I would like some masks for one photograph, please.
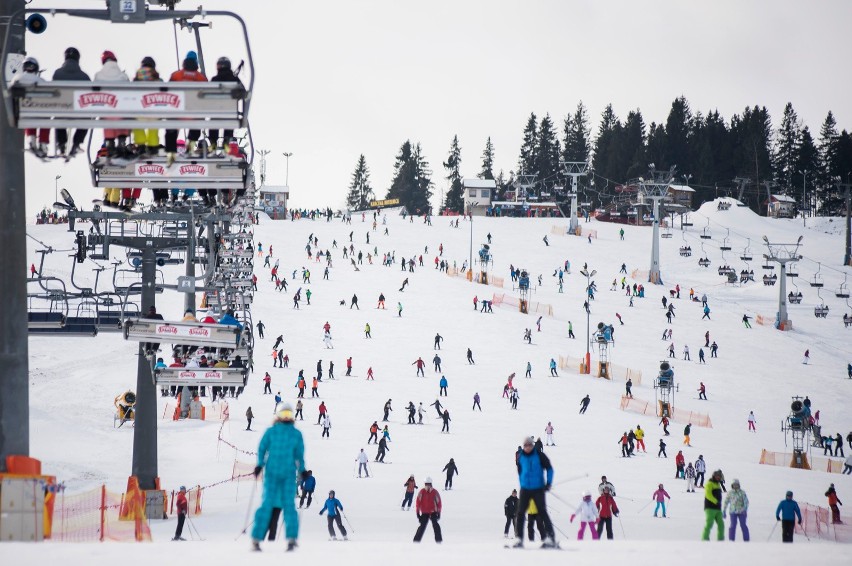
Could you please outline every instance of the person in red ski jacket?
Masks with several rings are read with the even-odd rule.
[[[612,516],[619,516],[619,510],[608,486],[604,486],[603,492],[596,501],[596,506],[599,512],[599,520],[597,526],[598,539],[601,535],[605,525],[608,540],[613,540],[612,523]]]
[[[679,451],[675,458],[676,464],[676,474],[675,478],[683,478],[684,476],[685,463],[685,459],[681,451]]]
[[[437,490],[433,489],[431,476],[425,479],[425,487],[418,493],[415,506],[416,514],[420,524],[414,537],[414,542],[420,542],[425,531],[427,525],[431,520],[437,544],[442,542],[442,534],[440,526],[438,523],[442,507],[441,497]]]
[[[178,517],[177,527],[174,536],[173,541],[186,541],[182,536],[182,532],[187,513],[188,506],[185,486],[181,486],[176,498],[176,502]]]

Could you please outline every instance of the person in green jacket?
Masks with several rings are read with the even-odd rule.
[[[722,509],[722,492],[726,491],[723,484],[724,480],[723,474],[721,470],[715,470],[710,479],[705,485],[705,489],[704,508],[706,519],[705,525],[702,536],[702,540],[708,541],[713,524],[714,522],[717,527],[717,540],[721,541],[724,540],[724,523]]]

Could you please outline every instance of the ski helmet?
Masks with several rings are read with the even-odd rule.
[[[65,50],[64,55],[65,59],[71,59],[79,61],[80,57],[80,52],[74,47],[70,47]]]
[[[330,490],[329,493],[329,497],[331,497],[331,498],[335,497],[335,492],[334,490]]]
[[[293,410],[291,404],[285,403],[279,406],[280,407],[276,414],[281,421],[294,422],[294,415]]]
[[[27,57],[22,65],[22,71],[30,73],[37,73],[39,70],[39,64],[37,60],[32,57]]]
[[[590,498],[591,496],[590,492],[586,491],[585,490],[582,494],[583,499]]]
[[[432,483],[432,478],[430,477],[426,477],[424,483],[427,485],[431,485]]]
[[[231,70],[232,66],[231,67],[231,62],[229,58],[223,56],[218,59],[216,65],[218,70]]]

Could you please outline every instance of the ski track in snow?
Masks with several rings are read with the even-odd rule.
[[[255,229],[255,244],[272,245],[289,291],[276,293],[261,260],[256,262],[259,288],[251,313],[266,325],[266,340],[256,340],[255,368],[243,397],[229,401],[231,418],[222,436],[243,450],[253,451],[273,414],[273,396],[262,395],[264,371],[271,372],[273,389],[295,404],[297,370],[313,376],[318,358],[323,360],[324,377],[319,389],[332,420],[331,438],[321,438],[316,422],[318,399],[304,398],[304,420],[296,423],[305,436],[307,465],[318,479],[313,506],[303,512],[298,559],[373,561],[379,551],[385,560],[515,563],[518,555],[504,549],[502,503],[517,484],[513,453],[525,434],[544,437],[544,426],[552,420],[557,446],[545,448],[555,467],[554,493],[571,505],[549,496],[547,504],[569,558],[591,563],[614,558],[647,565],[658,560],[658,541],[665,541],[666,554],[688,552],[690,563],[749,560],[761,564],[805,557],[810,545],[799,535],[793,547],[780,545],[780,528],[767,545],[777,503],[790,488],[798,501],[825,506],[824,490],[834,481],[842,500],[852,493],[849,476],[758,465],[761,449],[785,451],[784,435],[778,429],[794,395],[810,395],[826,433],[846,435],[852,428],[848,401],[852,380],[846,379],[850,332],[839,318],[851,309],[833,294],[842,281],[843,239],[826,220],[767,220],[738,207],[722,213],[710,202],[691,215],[695,226],[661,241],[662,287],[645,283],[646,297],[630,308],[622,291],[608,291],[621,266],[648,271],[651,229],[625,226],[625,241],[618,241],[619,224],[580,223],[597,231],[597,239],[553,235],[550,227],[567,225],[567,219],[474,218],[474,258],[488,231],[493,235],[491,273],[505,280],[506,288],[483,286],[437,272],[433,262],[441,243],[444,257],[459,267],[469,256],[470,222],[449,229],[450,219],[436,217],[431,227],[387,212],[388,237],[353,213],[351,227],[338,220],[262,221]],[[31,453],[74,494],[105,483],[113,491],[123,491],[130,468],[133,428],[113,429],[113,397],[136,386],[135,344],[125,343],[119,333],[103,333],[95,338],[30,337]],[[205,490],[203,515],[193,518],[206,543],[170,547],[175,521],[152,521],[153,545],[2,545],[13,565],[58,558],[70,564],[117,562],[140,564],[182,555],[214,564],[230,563],[247,555],[248,535],[233,541],[244,525],[252,484],[242,480]],[[643,371],[642,384],[633,386],[634,397],[654,402],[653,379],[671,341],[659,340],[664,328],[673,328],[676,409],[709,412],[714,428],[693,427],[691,449],[681,445],[683,423],[671,423],[667,459],[655,458],[662,431],[656,419],[619,410],[623,384],[581,375],[569,367],[550,378],[547,363],[561,354],[579,358],[585,354],[584,278],[578,273],[586,261],[599,288],[591,307],[591,329],[600,321],[616,325],[611,362]],[[703,453],[710,471],[721,467],[729,484],[737,477],[750,498],[751,545],[714,545],[710,554],[696,549],[704,521],[701,490],[691,494],[674,476],[674,457],[682,447],[688,462]],[[166,490],[230,478],[234,458],[252,465],[252,458],[217,443],[218,422],[159,420],[159,473]],[[788,308],[796,330],[782,333],[764,325],[743,329],[741,315],[774,317],[779,289],[761,284],[762,236],[791,243],[804,234],[797,284],[805,300]],[[578,524],[567,522],[583,490],[595,491],[602,473],[615,484],[622,512],[613,543],[575,540]],[[420,487],[428,474],[442,494],[444,545],[434,545],[430,528],[414,553],[410,542],[417,527],[413,512],[400,512],[404,481],[413,473]],[[494,292],[515,296],[508,273],[510,263],[544,279],[530,300],[553,305],[554,317],[543,317],[541,333],[535,330],[535,316],[496,306],[492,315],[473,311],[472,297],[491,299]],[[327,544],[326,518],[315,516],[329,489],[334,489],[354,527],[351,546]],[[381,420],[384,401],[393,399],[388,457],[394,464],[373,465],[376,447],[366,444],[371,422]],[[439,373],[432,371],[434,334],[445,337],[440,354],[450,396],[440,398],[452,416],[450,434],[440,434],[441,424],[430,405],[438,396]],[[716,271],[721,262],[740,270],[748,236],[757,283],[728,287]],[[647,456],[620,459],[620,433],[638,425],[646,430]],[[653,521],[651,505],[638,513],[661,481],[672,496],[667,522]],[[324,263],[307,259],[304,246],[310,232],[334,255],[329,281],[322,279]],[[74,237],[60,226],[29,226],[28,231],[49,245],[65,249]],[[812,316],[818,293],[807,285],[817,263],[822,261],[823,299],[832,309],[827,320]],[[169,319],[181,319],[183,296],[169,291],[157,296],[158,310]],[[341,255],[350,230],[365,259],[357,273]],[[373,481],[357,483],[355,457],[362,446],[370,456]],[[667,326],[660,298],[680,283],[674,322]],[[514,371],[520,398],[516,412],[501,396],[506,377]],[[272,343],[282,333],[290,368],[271,367]],[[719,345],[719,358],[696,363],[706,330]],[[690,287],[709,296],[712,321],[701,321],[701,306],[687,300]],[[452,491],[443,492],[443,467],[452,456],[460,469]],[[427,407],[423,426],[406,425],[408,401]],[[264,543],[265,552],[251,557],[258,564],[280,560],[281,543]],[[48,273],[68,273],[66,253],[48,255],[45,266]],[[311,304],[292,309],[292,295],[298,287],[312,290]],[[572,263],[561,295],[552,273],[567,259]],[[399,259],[423,255],[424,266],[401,273]],[[292,270],[311,269],[311,286],[290,278]],[[334,350],[323,347],[322,325],[330,322]],[[821,544],[822,558],[840,557],[840,546]],[[564,563],[565,554],[541,552],[536,560]],[[254,431],[247,433],[243,416],[249,405],[255,413]],[[379,266],[383,253],[396,251],[397,264]],[[182,265],[162,268],[167,281],[182,273]],[[418,355],[426,361],[426,377],[414,377]],[[748,411],[757,416],[757,434],[747,433]],[[592,396],[587,414],[578,415],[580,398]],[[692,258],[679,257],[678,248],[686,242],[692,246]],[[695,390],[704,381],[709,401],[698,401]],[[533,328],[533,348],[522,341],[524,328]],[[698,239],[709,218],[713,240]],[[374,309],[380,291],[386,295],[387,310]],[[482,412],[470,410],[475,392],[481,395]],[[731,252],[718,251],[729,227]],[[326,379],[329,359],[334,361],[336,380]],[[344,376],[349,355],[353,356],[353,377]],[[78,284],[83,285],[91,273],[77,269]],[[376,246],[379,254],[369,266],[365,255]],[[37,244],[29,239],[29,260],[35,261]],[[696,264],[705,254],[713,264],[705,270]],[[358,294],[360,310],[348,308],[353,293]],[[527,360],[533,364],[533,379],[524,379]],[[685,342],[694,360],[680,360]],[[476,365],[465,362],[466,348],[471,347]],[[810,349],[811,364],[801,364],[804,350]],[[372,339],[364,340],[364,324],[371,325]],[[577,339],[566,339],[570,319]],[[410,282],[404,293],[396,291],[407,276]],[[370,366],[376,381],[364,380]]]

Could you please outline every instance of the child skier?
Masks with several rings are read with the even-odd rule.
[[[598,533],[594,526],[599,516],[598,510],[592,500],[590,493],[587,491],[583,493],[583,498],[581,502],[570,518],[571,523],[579,515],[581,523],[577,536],[577,540],[583,540],[587,524],[594,540],[598,540]]]

